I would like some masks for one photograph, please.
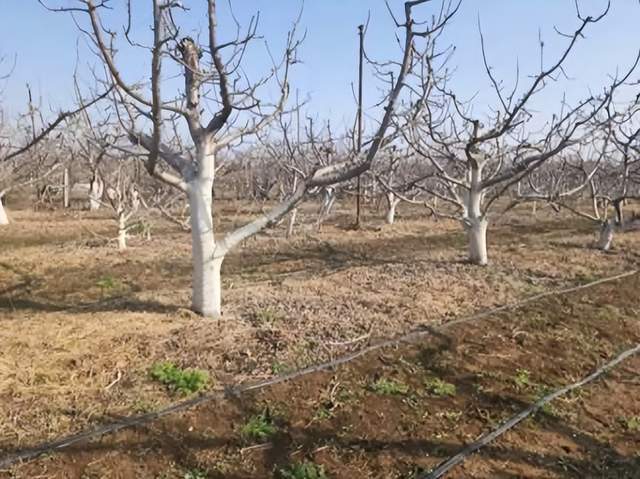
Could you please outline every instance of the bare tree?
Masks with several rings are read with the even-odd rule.
[[[52,139],[50,135],[62,124],[67,120],[106,97],[110,91],[95,96],[92,100],[81,103],[79,107],[73,110],[60,112],[54,120],[47,122],[39,106],[35,104],[31,90],[27,84],[27,97],[28,112],[19,119],[16,126],[12,128],[8,125],[0,104],[0,226],[9,224],[9,219],[4,206],[4,199],[10,191],[32,185],[37,184],[58,169],[62,163],[62,155],[59,151],[66,138],[62,135]],[[0,76],[0,80],[6,80],[11,76],[11,71]],[[14,142],[19,138],[20,142]]]
[[[640,151],[638,147],[638,134],[640,130],[635,119],[638,109],[637,98],[625,112],[617,114],[612,112],[611,105],[607,110],[607,118],[597,125],[601,131],[601,137],[595,136],[589,144],[574,148],[529,177],[524,186],[519,185],[516,202],[541,200],[550,203],[554,208],[563,209],[592,222],[597,226],[598,236],[595,246],[604,251],[608,251],[613,243],[615,231],[624,229],[625,223],[623,208],[626,201],[640,199],[640,162],[636,156]],[[609,210],[613,209],[614,215],[610,217]]]
[[[228,41],[220,42],[217,31],[218,13],[216,0],[205,1],[207,22],[206,45],[199,45],[193,38],[180,36],[175,13],[182,6],[173,0],[153,0],[153,42],[143,50],[151,53],[151,85],[127,82],[117,65],[116,45],[122,46],[121,36],[102,21],[101,12],[110,1],[76,0],[74,7],[59,7],[44,5],[51,10],[85,14],[89,23],[86,32],[109,71],[109,82],[116,86],[118,111],[132,141],[147,151],[146,165],[149,173],[180,190],[188,196],[191,216],[193,271],[193,310],[207,317],[218,317],[221,313],[221,295],[220,272],[225,255],[235,246],[264,228],[275,224],[295,207],[309,192],[359,175],[370,167],[384,138],[407,75],[412,68],[416,39],[422,39],[426,42],[448,22],[456,10],[443,8],[427,23],[418,23],[413,18],[413,10],[429,0],[408,1],[404,5],[405,20],[396,24],[404,31],[403,56],[401,62],[390,62],[390,68],[396,69],[395,82],[385,100],[386,106],[380,123],[366,152],[342,162],[316,168],[299,178],[296,190],[283,201],[250,223],[217,239],[213,235],[212,192],[216,169],[216,158],[221,150],[240,143],[250,135],[267,127],[285,110],[289,89],[289,70],[297,62],[296,51],[300,43],[295,33],[295,27],[289,32],[282,59],[274,62],[272,72],[262,79],[251,81],[242,76],[240,66],[249,45],[257,36],[257,19],[252,19],[244,34],[238,23],[236,37]],[[183,71],[184,91],[178,92],[171,98],[163,98],[163,65],[166,58]],[[257,98],[260,88],[271,81],[280,91],[279,99],[270,106]],[[192,147],[184,145],[174,121],[181,117],[186,124]],[[128,22],[124,30],[125,39],[134,44],[132,28],[133,22]],[[203,118],[203,113],[209,109],[216,111],[207,122]],[[143,133],[150,124],[151,134]],[[168,134],[173,134],[173,140],[167,140]]]
[[[608,9],[597,16],[583,16],[576,4],[578,23],[576,30],[570,34],[559,33],[568,43],[551,65],[545,67],[541,57],[541,68],[524,89],[517,80],[512,90],[506,91],[503,83],[496,78],[487,58],[482,32],[480,36],[486,73],[491,83],[498,102],[491,114],[481,119],[474,116],[472,103],[463,101],[449,88],[449,74],[433,64],[430,57],[415,57],[423,68],[417,69],[418,79],[413,104],[406,111],[402,131],[405,139],[416,152],[432,164],[437,171],[438,188],[431,188],[430,193],[453,206],[467,233],[469,245],[469,259],[473,264],[484,265],[488,262],[486,238],[490,209],[509,189],[566,149],[585,139],[590,134],[589,123],[610,103],[613,92],[627,80],[638,63],[638,56],[627,72],[614,78],[610,85],[598,95],[592,95],[571,106],[563,100],[559,110],[542,129],[534,127],[536,115],[530,104],[533,98],[551,83],[565,76],[564,64],[577,43],[589,26],[601,21],[607,15]]]

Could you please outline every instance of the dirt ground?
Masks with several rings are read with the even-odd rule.
[[[640,233],[630,232],[617,236],[614,251],[606,254],[592,249],[593,225],[541,209],[535,219],[515,211],[494,220],[489,235],[491,265],[483,269],[466,264],[464,235],[456,223],[427,219],[416,209],[403,212],[396,225],[386,226],[369,214],[363,229],[353,231],[348,213],[340,210],[320,232],[304,227],[293,240],[284,240],[282,227],[265,233],[231,254],[224,264],[224,320],[205,321],[189,313],[189,235],[155,219],[152,240],[132,239],[130,251],[118,254],[112,241],[113,223],[105,215],[86,212],[13,212],[14,223],[0,232],[0,458],[43,441],[99,425],[119,417],[154,410],[184,398],[153,381],[148,372],[159,360],[208,371],[210,389],[297,369],[364,346],[370,341],[516,300],[543,291],[586,282],[637,267]],[[640,338],[638,276],[563,297],[544,300],[513,312],[496,315],[478,324],[454,327],[444,336],[430,337],[417,344],[373,354],[330,373],[321,373],[239,400],[208,403],[190,411],[1,472],[0,478],[136,478],[273,477],[279,470],[302,460],[321,464],[330,478],[411,478],[430,468],[549,389],[575,380]],[[551,405],[452,472],[449,477],[640,477],[640,401],[637,372],[640,360],[632,359],[601,380]],[[266,441],[250,441],[239,432],[249,418],[266,414],[277,431]],[[221,231],[243,222],[252,209],[231,203],[220,205]],[[443,394],[432,391],[435,379],[456,389]]]

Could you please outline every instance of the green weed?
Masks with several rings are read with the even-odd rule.
[[[204,371],[197,369],[181,369],[171,362],[161,362],[153,365],[150,372],[152,379],[160,382],[166,386],[171,390],[183,394],[188,394],[195,393],[203,389],[208,384],[208,374]]]
[[[327,479],[327,476],[324,470],[323,466],[310,462],[305,462],[301,463],[296,463],[291,465],[286,468],[279,470],[278,478],[282,479]]]
[[[376,381],[370,385],[371,390],[377,394],[384,395],[406,395],[409,391],[409,387],[405,384],[401,382],[385,378],[381,378]]]
[[[242,427],[240,431],[240,434],[243,439],[247,441],[260,442],[264,442],[273,436],[278,432],[278,428],[274,423],[271,415],[267,409],[265,411],[250,418]]]
[[[441,379],[437,378],[429,378],[424,383],[426,388],[428,392],[439,397],[452,396],[456,396],[456,386],[450,383],[446,382]]]

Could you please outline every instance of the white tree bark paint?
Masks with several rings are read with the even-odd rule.
[[[98,210],[100,208],[104,190],[104,183],[98,176],[94,176],[90,183],[89,192],[89,209],[92,211]]]
[[[484,216],[483,218],[469,219],[465,225],[467,232],[469,244],[469,259],[472,264],[484,266],[488,264],[487,245],[486,239],[488,222]]]
[[[488,223],[486,216],[482,210],[482,204],[484,197],[484,192],[480,187],[482,176],[482,171],[481,167],[476,167],[471,169],[470,176],[470,189],[466,194],[465,216],[463,219],[463,224],[467,233],[469,246],[469,260],[472,264],[484,266],[488,264],[487,243],[486,239]]]
[[[127,224],[126,217],[122,212],[118,218],[118,250],[125,250],[127,247]]]
[[[63,207],[65,208],[69,208],[70,206],[70,189],[69,176],[69,172],[68,168],[65,168],[63,174]]]
[[[217,318],[221,316],[221,267],[227,250],[221,245],[216,244],[213,229],[212,200],[212,189],[214,178],[214,161],[207,145],[198,147],[198,155],[203,155],[197,160],[200,167],[197,177],[188,183],[188,194],[191,216],[192,254],[193,267],[192,278],[193,293],[192,300],[192,309],[199,314],[211,318]]]
[[[0,196],[0,226],[7,225],[9,224],[9,220],[4,207],[3,200],[2,196]]]
[[[387,204],[386,223],[390,225],[394,224],[395,220],[396,208],[398,204],[402,201],[392,192],[388,192],[386,196],[387,200]]]
[[[613,240],[615,228],[615,223],[611,220],[607,220],[602,223],[599,234],[599,238],[597,242],[597,248],[603,251],[607,251],[611,248]]]
[[[298,210],[299,209],[295,208],[291,211],[289,218],[286,235],[286,238],[290,238],[292,235],[293,237],[294,229]]]

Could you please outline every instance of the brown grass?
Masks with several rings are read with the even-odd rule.
[[[15,212],[15,223],[1,231],[3,247],[0,264],[0,449],[12,450],[81,429],[109,417],[155,408],[176,399],[149,378],[148,370],[155,361],[170,360],[182,366],[208,370],[213,385],[257,377],[319,361],[359,345],[334,346],[370,332],[373,338],[393,335],[413,327],[509,302],[530,294],[630,269],[640,238],[637,232],[618,236],[614,252],[607,254],[588,248],[595,235],[590,224],[568,217],[548,216],[535,221],[512,214],[496,221],[489,233],[491,265],[484,269],[465,264],[465,239],[457,223],[423,220],[419,210],[410,210],[392,227],[382,225],[379,220],[368,218],[366,228],[356,231],[347,228],[351,218],[342,211],[319,233],[308,229],[289,242],[282,239],[282,229],[267,232],[232,253],[223,266],[225,320],[211,323],[188,312],[190,273],[188,236],[165,223],[155,222],[152,242],[133,240],[131,250],[120,255],[106,239],[114,234],[109,218],[89,213]],[[219,226],[224,230],[246,219],[244,212]],[[106,278],[115,283],[113,287],[100,286]]]

